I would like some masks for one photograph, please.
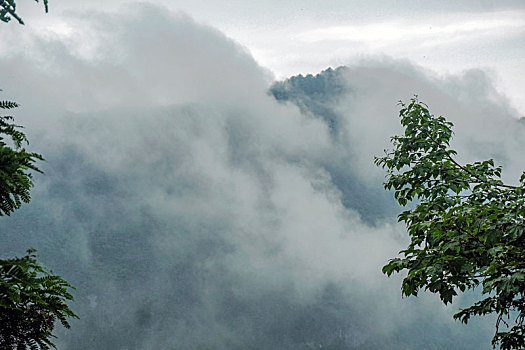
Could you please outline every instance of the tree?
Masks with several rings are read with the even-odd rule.
[[[4,260],[0,260],[0,323],[2,327],[0,331],[0,349],[48,349],[55,346],[51,340],[55,322],[57,318],[65,328],[70,328],[67,317],[77,318],[65,302],[73,299],[72,295],[66,290],[72,286],[60,277],[52,274],[36,261],[35,251],[30,249],[24,257]]]
[[[0,0],[0,20],[7,23],[13,18],[17,20],[19,24],[25,25],[22,19],[16,12],[16,4],[14,0]],[[48,11],[48,0],[43,0],[46,14]],[[39,0],[34,1],[39,2]]]
[[[452,302],[454,296],[469,289],[478,289],[481,297],[470,306],[456,313],[453,318],[467,324],[471,316],[496,314],[495,334],[492,340],[493,348],[499,345],[502,350],[525,348],[525,172],[521,175],[518,186],[505,185],[501,179],[501,167],[494,165],[493,159],[462,165],[455,158],[457,152],[450,148],[453,124],[441,116],[431,115],[426,105],[418,101],[416,96],[408,105],[401,103],[400,118],[405,131],[403,136],[392,136],[393,150],[385,150],[385,157],[375,157],[375,164],[387,169],[385,189],[393,189],[396,200],[402,207],[412,202],[411,209],[402,212],[397,220],[405,223],[410,239],[408,247],[400,252],[401,257],[393,258],[381,270],[389,276],[393,273],[407,270],[407,276],[403,279],[401,289],[404,296],[417,295],[420,290],[437,293],[445,304]]]
[[[31,187],[33,186],[31,170],[41,172],[35,164],[36,160],[44,160],[40,154],[28,152],[22,147],[24,143],[29,144],[25,134],[18,130],[21,126],[14,124],[12,116],[0,116],[0,216],[9,215],[21,206],[22,202],[28,203],[31,197],[29,192]],[[0,101],[0,109],[10,109],[18,107],[17,103],[9,101]],[[8,142],[11,141],[14,147],[10,147]]]
[[[0,259],[0,329],[0,349],[48,349],[55,346],[51,340],[55,322],[57,318],[65,328],[69,328],[67,317],[77,318],[65,302],[74,299],[68,291],[72,286],[60,277],[53,274],[36,261],[35,250],[30,249],[24,257],[11,259]],[[28,143],[26,136],[19,130],[22,126],[14,125],[12,116],[0,116],[0,216],[9,215],[23,203],[31,201],[29,191],[33,186],[31,170],[41,172],[35,164],[36,160],[44,160],[40,154],[28,152],[21,146]],[[0,101],[0,109],[11,109],[17,107],[16,103],[9,101]]]
[[[57,318],[65,328],[70,328],[67,317],[78,318],[68,306],[66,302],[74,299],[67,289],[73,287],[59,276],[54,275],[37,262],[34,249],[29,249],[23,258],[0,259],[0,349],[47,349],[55,347],[51,340],[55,322]],[[19,130],[21,126],[14,124],[12,116],[0,116],[0,216],[9,215],[21,205],[30,201],[30,189],[34,186],[31,171],[41,172],[35,163],[44,159],[40,154],[26,151],[23,146],[29,143],[24,133]],[[25,24],[16,13],[16,6],[14,0],[0,0],[0,21],[9,22],[12,16],[21,24]],[[8,110],[18,107],[17,103],[9,101],[0,101],[0,109]],[[45,10],[48,11],[48,1],[44,0]]]

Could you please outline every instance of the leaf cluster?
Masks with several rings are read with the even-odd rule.
[[[17,13],[16,10],[16,4],[14,0],[0,0],[0,21],[7,23],[13,18],[17,20],[19,24],[25,25],[22,19]],[[43,0],[46,14],[48,11],[48,0]],[[35,2],[39,2],[39,0],[35,0]]]
[[[0,116],[0,216],[9,215],[15,210],[20,207],[23,202],[28,203],[30,200],[30,190],[33,186],[32,176],[31,171],[42,172],[34,163],[38,160],[43,160],[43,157],[39,154],[31,152],[27,152],[23,146],[28,143],[26,136],[20,130],[22,127],[13,123],[13,116]],[[18,107],[17,103],[9,101],[0,101],[0,109],[10,109]]]
[[[31,248],[24,257],[4,260],[0,260],[0,325],[0,348],[5,349],[15,348],[20,349],[47,349],[55,347],[51,340],[55,336],[51,335],[57,318],[65,328],[70,328],[67,317],[78,318],[69,308],[65,301],[73,300],[72,296],[68,291],[72,286],[60,277],[52,274],[36,261],[35,251]]]
[[[24,257],[11,259],[0,259],[0,349],[30,349],[34,350],[56,348],[52,341],[55,322],[57,318],[65,328],[70,328],[67,317],[78,318],[67,305],[67,301],[74,300],[67,288],[75,288],[58,276],[54,275],[37,262],[34,249],[29,249]],[[24,133],[20,131],[22,127],[13,123],[13,116],[0,116],[0,216],[9,215],[23,204],[30,201],[30,190],[33,186],[31,171],[42,172],[34,163],[44,158],[38,153],[27,152],[23,146],[29,143]],[[25,24],[16,12],[15,0],[0,0],[0,21],[9,22],[13,17],[21,24]],[[0,101],[0,109],[9,110],[18,107],[17,103],[9,101]],[[48,12],[48,0],[43,0],[46,12]]]
[[[73,287],[60,277],[52,274],[36,261],[35,251],[30,249],[24,257],[11,259],[0,259],[0,349],[48,349],[55,345],[51,342],[55,321],[59,320],[64,327],[69,328],[67,317],[78,318],[69,308],[65,302],[74,299],[67,289]],[[14,124],[12,116],[0,116],[0,216],[9,215],[20,207],[22,203],[31,201],[29,190],[33,187],[31,171],[41,172],[34,162],[44,159],[40,154],[27,152],[23,146],[29,144],[25,134],[20,131],[21,126]],[[17,103],[9,101],[0,101],[0,109],[8,110],[18,107]]]
[[[445,304],[450,303],[458,293],[481,286],[482,299],[453,316],[466,324],[473,315],[497,314],[496,330],[492,343],[495,348],[498,344],[502,350],[525,348],[525,171],[521,177],[518,186],[505,185],[501,179],[501,167],[495,165],[492,159],[463,165],[455,160],[456,151],[450,148],[453,124],[441,116],[437,117],[430,113],[427,106],[414,97],[407,106],[401,102],[400,121],[405,130],[404,135],[392,137],[393,150],[385,150],[385,156],[375,158],[375,164],[387,170],[385,189],[393,190],[395,198],[402,207],[411,202],[415,204],[414,209],[403,211],[398,217],[398,221],[405,222],[410,239],[408,247],[400,252],[401,256],[390,260],[381,270],[387,275],[407,269],[407,274],[402,283],[403,296],[417,295],[421,289],[437,294]]]

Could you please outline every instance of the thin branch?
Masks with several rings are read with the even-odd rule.
[[[487,183],[487,181],[479,177],[477,174],[473,173],[469,170],[464,167],[455,160],[452,157],[449,153],[450,152],[445,152],[447,156],[447,157],[451,162],[464,171],[477,179],[482,183]],[[509,188],[514,189],[519,189],[522,187],[518,186],[514,186],[503,184],[494,184],[494,186]],[[440,146],[440,142],[439,144],[430,134],[428,136],[432,142],[433,141],[436,145]]]

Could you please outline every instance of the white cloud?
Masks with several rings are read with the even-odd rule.
[[[369,23],[358,25],[328,27],[311,30],[298,34],[295,38],[307,42],[332,41],[340,41],[363,42],[375,48],[393,45],[404,45],[405,41],[413,45],[418,45],[418,41],[424,41],[429,45],[435,45],[439,43],[448,43],[452,41],[470,40],[489,36],[500,37],[506,35],[525,32],[525,18],[513,12],[505,12],[501,13],[494,13],[470,15],[461,15],[461,21],[458,15],[452,15],[434,18],[415,19],[406,19],[402,21],[396,21]]]

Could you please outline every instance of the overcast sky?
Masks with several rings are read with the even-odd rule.
[[[182,1],[153,0],[149,3],[161,4],[172,11],[183,11],[198,22],[213,26],[245,47],[263,67],[267,68],[278,78],[300,73],[315,73],[327,67],[354,63],[365,57],[380,55],[408,59],[412,62],[430,69],[437,75],[454,74],[469,68],[479,68],[487,71],[495,83],[497,89],[505,94],[521,114],[525,114],[525,16],[525,3],[521,1],[470,0],[466,1],[388,0],[358,1],[354,0],[305,1],[229,1],[207,0]],[[26,18],[27,26],[37,28],[43,35],[42,28],[63,34],[84,28],[71,28],[63,25],[62,15],[87,9],[108,10],[120,9],[132,2],[124,0],[94,0],[90,1],[70,0],[51,0],[50,16],[43,16],[39,7],[29,1],[19,1],[20,13]]]

